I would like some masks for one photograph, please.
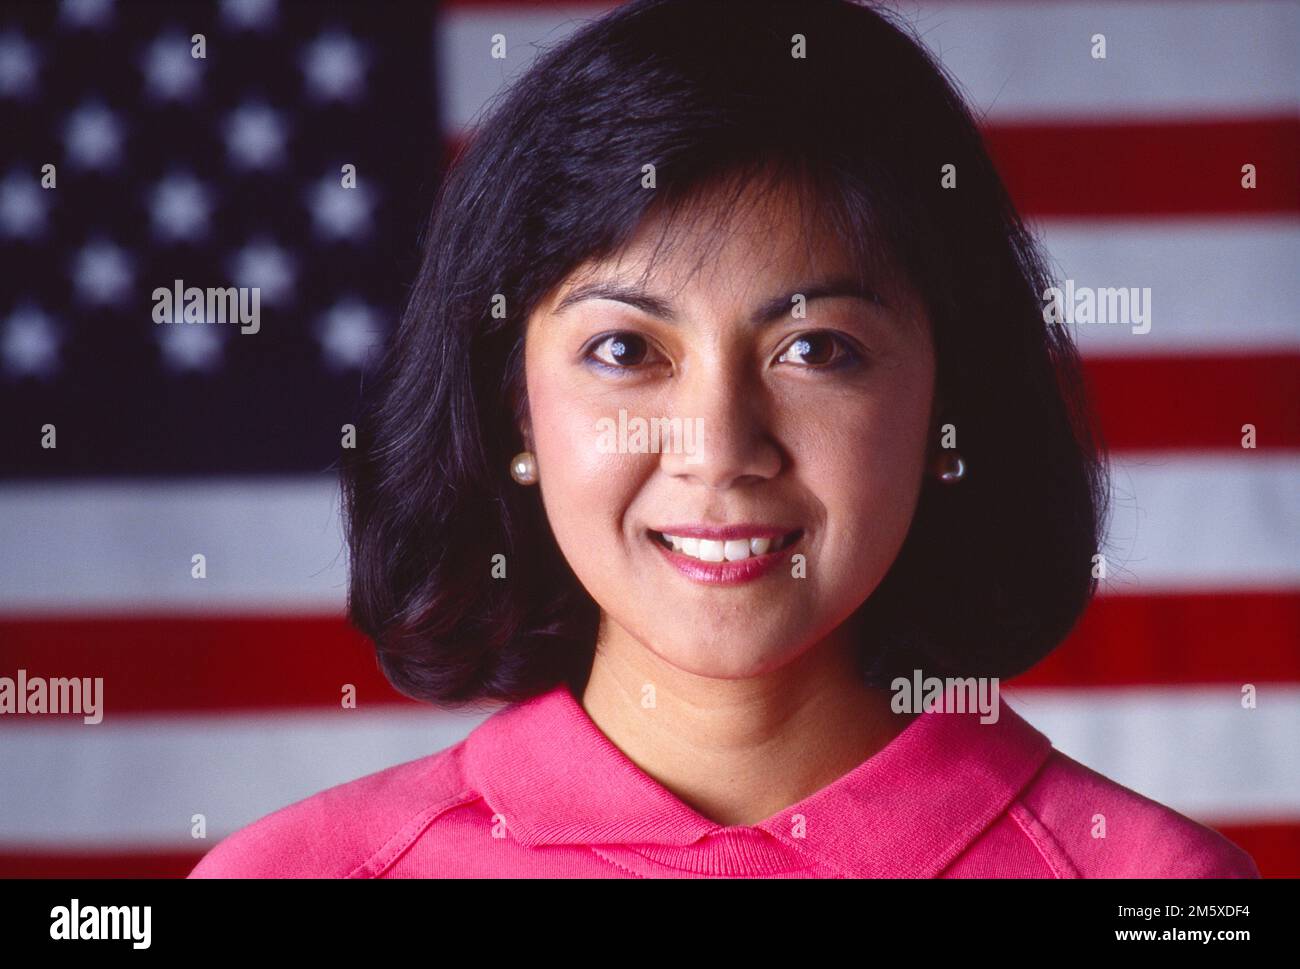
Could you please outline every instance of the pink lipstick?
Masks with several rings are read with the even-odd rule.
[[[675,525],[648,532],[648,537],[668,563],[689,579],[702,584],[726,586],[737,585],[756,580],[772,571],[777,565],[789,559],[786,553],[803,537],[803,530],[756,524],[741,524],[732,526]],[[705,561],[674,549],[664,537],[665,533],[681,538],[722,542],[753,538],[769,538],[773,547],[761,554],[750,554],[745,558],[728,561]]]

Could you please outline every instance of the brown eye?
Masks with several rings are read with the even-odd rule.
[[[811,367],[824,367],[833,366],[840,362],[836,352],[840,347],[840,342],[832,333],[821,331],[802,335],[795,339],[781,356],[777,362],[792,362]]]
[[[591,352],[599,363],[620,369],[633,367],[643,362],[649,351],[649,346],[646,340],[634,333],[615,333],[605,338],[593,347]],[[597,351],[606,349],[606,354],[602,355]]]

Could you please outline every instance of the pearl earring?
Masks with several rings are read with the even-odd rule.
[[[966,465],[960,454],[955,451],[945,451],[935,463],[935,475],[937,479],[945,484],[954,484],[960,482],[966,475]]]
[[[536,459],[532,451],[522,451],[512,459],[510,470],[511,474],[515,481],[521,485],[534,485],[538,479]]]

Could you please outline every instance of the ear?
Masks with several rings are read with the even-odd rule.
[[[522,400],[520,395],[516,389],[512,389],[509,400],[511,412],[514,417],[516,428],[523,442],[524,450],[534,451],[531,422],[526,401]]]
[[[936,383],[933,399],[928,433],[929,439],[927,443],[927,455],[930,460],[936,460],[943,450],[940,446],[942,422],[945,415],[946,403],[944,395]]]

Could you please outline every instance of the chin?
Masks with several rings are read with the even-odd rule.
[[[780,667],[791,660],[793,656],[782,656],[757,650],[754,643],[740,644],[706,642],[695,642],[680,650],[659,648],[656,652],[663,661],[687,673],[698,676],[719,679],[744,679],[762,675]]]

